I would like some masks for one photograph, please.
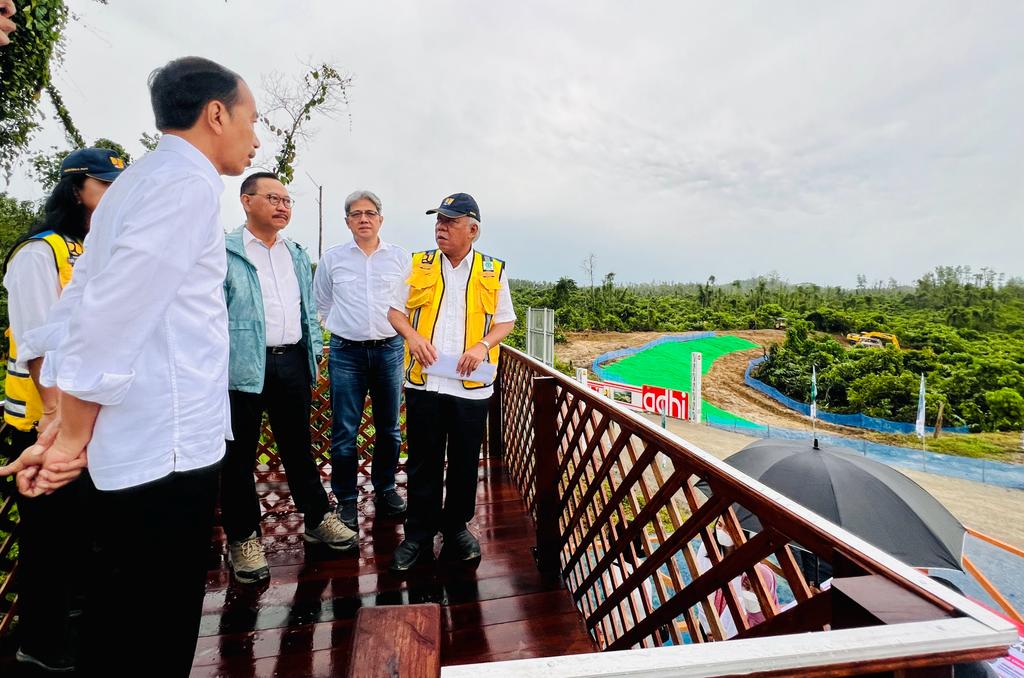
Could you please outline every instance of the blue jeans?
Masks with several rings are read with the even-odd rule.
[[[371,481],[377,495],[395,488],[395,476],[401,441],[399,415],[404,357],[404,343],[400,334],[390,338],[382,346],[372,347],[359,346],[333,334],[330,340],[329,369],[333,417],[331,449],[332,467],[331,485],[338,502],[357,500],[358,455],[356,439],[367,393],[371,397],[373,421],[376,432],[371,469]]]

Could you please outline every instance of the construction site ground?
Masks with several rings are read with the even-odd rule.
[[[1024,514],[1024,491],[910,470],[900,469],[929,491],[967,525],[1024,549],[1024,523],[1016,518]],[[744,385],[743,375],[749,360],[763,354],[761,348],[724,355],[718,359],[703,379],[703,398],[716,406],[757,423],[799,430],[809,429],[807,418]],[[596,357],[609,351],[641,345],[666,334],[662,332],[627,333],[567,333],[567,342],[556,346],[556,354],[560,361],[571,361],[575,367],[590,367]],[[745,435],[679,420],[669,420],[669,430],[716,457],[724,458],[757,439]],[[719,333],[740,336],[765,347],[784,340],[784,332],[775,330],[751,330]],[[820,430],[852,437],[883,441],[885,436],[847,427],[820,425]]]
[[[760,345],[758,348],[726,354],[716,360],[702,381],[702,394],[705,401],[736,416],[760,424],[798,430],[810,430],[809,419],[746,385],[743,378],[745,370],[750,360],[762,356],[772,343],[781,343],[786,338],[783,330],[739,330],[735,331],[722,331],[717,334],[739,336]],[[567,342],[556,346],[556,356],[562,361],[571,361],[574,367],[590,368],[594,359],[604,353],[622,348],[639,346],[668,334],[663,332],[616,333],[609,332],[566,333]],[[1024,464],[1024,454],[1021,450],[1020,436],[1012,433],[985,433],[973,437],[984,439],[986,452],[968,454],[961,450],[940,449],[935,443],[929,443],[933,451],[989,458],[996,461]],[[818,421],[818,431],[897,446],[915,446],[912,437],[887,434],[864,429],[832,425]],[[947,437],[945,443],[953,442]]]

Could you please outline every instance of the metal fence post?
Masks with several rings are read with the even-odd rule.
[[[535,557],[538,568],[543,572],[556,572],[560,569],[559,555],[560,547],[557,445],[556,380],[551,377],[533,377],[534,474],[536,537]]]

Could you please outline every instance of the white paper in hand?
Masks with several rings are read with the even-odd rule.
[[[423,373],[460,380],[474,381],[489,384],[494,381],[496,374],[496,367],[493,363],[483,362],[467,377],[458,373],[456,367],[461,356],[441,353],[433,364],[424,368]]]

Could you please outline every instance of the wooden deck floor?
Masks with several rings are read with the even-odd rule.
[[[477,568],[442,564],[420,568],[404,579],[387,572],[392,552],[401,539],[401,524],[398,520],[374,519],[372,502],[365,493],[361,502],[359,554],[336,554],[322,547],[309,546],[301,539],[302,521],[288,497],[287,486],[274,476],[260,486],[266,512],[262,530],[273,575],[269,585],[259,589],[232,583],[223,560],[223,539],[215,541],[193,676],[311,676],[342,675],[347,668],[353,620],[359,607],[427,602],[442,603],[443,642],[442,661],[444,665],[590,652],[594,650],[567,592],[556,579],[543,576],[536,570],[530,549],[534,545],[533,526],[514,487],[498,462],[484,460],[481,465],[477,515],[469,527],[479,536],[483,556]]]

